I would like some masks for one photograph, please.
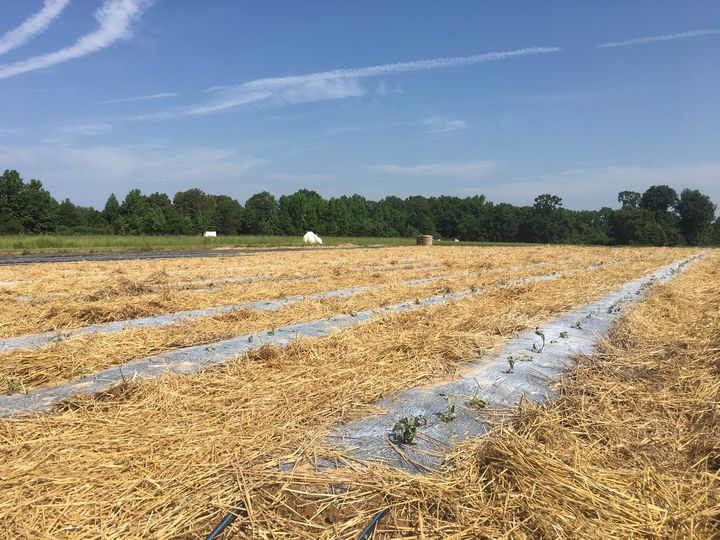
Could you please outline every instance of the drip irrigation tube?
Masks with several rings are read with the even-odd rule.
[[[390,511],[386,508],[377,514],[373,519],[367,526],[360,534],[356,540],[365,540],[375,529],[380,520]]]
[[[246,514],[246,507],[244,501],[238,501],[230,511],[218,524],[205,539],[208,540],[216,540],[228,526],[233,523],[240,513]]]

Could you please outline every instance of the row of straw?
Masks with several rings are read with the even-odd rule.
[[[109,263],[84,262],[57,264],[40,264],[18,267],[0,268],[0,282],[17,284],[0,286],[0,336],[4,337],[78,327],[87,325],[206,307],[273,298],[288,294],[303,294],[370,283],[391,283],[405,279],[457,272],[482,271],[509,266],[535,264],[567,258],[560,248],[548,248],[545,256],[538,247],[523,251],[507,248],[468,249],[452,248],[434,250],[432,259],[422,259],[410,264],[404,262],[413,253],[407,248],[271,254],[265,253],[218,258],[140,261],[124,261]],[[586,248],[575,258],[587,260],[587,264],[615,259],[609,248]],[[240,283],[224,282],[221,278],[250,278]],[[179,273],[178,266],[191,266],[191,273]],[[380,263],[381,269],[373,269],[373,263]]]
[[[478,275],[448,278],[412,286],[400,283],[369,289],[346,298],[334,297],[303,301],[290,304],[277,311],[262,311],[243,309],[166,326],[128,329],[108,334],[90,334],[52,343],[39,349],[18,350],[2,354],[0,366],[0,393],[27,392],[39,386],[91,375],[101,369],[183,347],[205,344],[254,332],[267,331],[295,323],[320,319],[339,314],[352,314],[361,311],[440,294],[489,290],[513,281],[556,272],[578,272],[601,275],[606,269],[567,268],[567,264],[549,264],[545,266],[525,269],[489,272]],[[620,264],[614,271],[621,271],[621,279],[646,273],[651,264],[661,264],[655,260]]]

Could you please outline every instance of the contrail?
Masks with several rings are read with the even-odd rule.
[[[211,88],[215,98],[204,103],[138,116],[130,119],[159,119],[180,116],[190,116],[201,115],[247,105],[260,104],[285,105],[362,96],[365,91],[360,83],[362,79],[382,76],[425,71],[456,68],[526,56],[552,53],[562,51],[557,47],[532,47],[508,51],[496,52],[467,56],[438,58],[386,64],[355,68],[333,70],[302,75],[264,78],[246,82],[241,84]]]
[[[655,36],[650,36],[632,39],[624,41],[614,42],[610,42],[597,45],[597,48],[609,48],[636,45],[657,42],[696,37],[707,35],[720,34],[720,29],[708,29],[704,30],[695,30],[678,33]]]
[[[0,55],[5,53],[22,45],[31,40],[32,38],[46,30],[53,21],[69,4],[71,0],[45,0],[43,7],[37,12],[28,18],[19,26],[0,37]]]
[[[72,45],[57,51],[37,56],[11,64],[0,66],[0,79],[5,79],[16,75],[33,71],[85,56],[108,47],[116,41],[128,38],[131,34],[130,27],[133,22],[139,18],[147,7],[151,4],[151,0],[107,0],[94,15],[99,25],[96,30],[80,38]]]
[[[101,104],[109,104],[122,103],[136,101],[141,101],[159,99],[171,97],[176,97],[181,95],[177,92],[166,92],[150,95],[135,96],[122,98],[112,99],[99,102]]]

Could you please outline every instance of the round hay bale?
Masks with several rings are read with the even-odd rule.
[[[416,241],[416,245],[427,246],[428,246],[432,245],[433,237],[430,235],[418,235]]]

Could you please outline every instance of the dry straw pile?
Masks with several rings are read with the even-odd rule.
[[[390,508],[375,538],[579,537],[712,537],[718,533],[718,493],[720,370],[720,284],[717,253],[694,265],[669,285],[655,287],[649,299],[625,318],[594,360],[582,360],[563,389],[562,397],[543,408],[527,405],[490,435],[459,448],[444,471],[417,477],[384,467],[355,465],[318,473],[309,466],[317,456],[334,455],[323,441],[332,424],[370,413],[379,396],[451,376],[459,362],[502,342],[512,333],[617,288],[618,284],[658,266],[659,251],[646,251],[647,260],[604,268],[531,285],[496,290],[451,304],[385,317],[320,340],[299,340],[282,350],[266,347],[224,366],[191,376],[124,384],[100,396],[75,398],[56,413],[0,421],[0,524],[8,537],[89,538],[199,538],[208,533],[225,512],[240,499],[248,509],[230,531],[241,538],[353,538],[378,510]],[[296,463],[292,471],[280,469],[284,463]]]

